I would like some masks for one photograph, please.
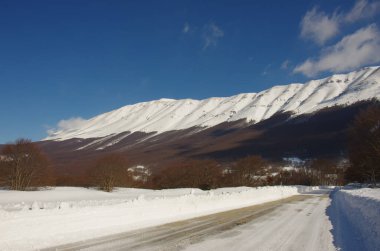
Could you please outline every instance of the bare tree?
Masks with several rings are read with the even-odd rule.
[[[52,172],[47,157],[43,154],[38,146],[27,139],[19,139],[14,143],[6,145],[2,150],[0,164],[0,182],[6,186],[13,190],[25,190],[33,187],[49,185],[51,182]]]
[[[378,103],[359,113],[349,131],[349,157],[351,164],[346,173],[347,180],[355,181],[370,182],[374,183],[380,179],[380,106]]]
[[[109,154],[98,159],[93,166],[89,169],[89,173],[92,178],[93,184],[101,189],[101,190],[109,192],[113,191],[115,186],[127,186],[130,179],[127,169],[128,168],[128,164],[125,157],[119,154]]]

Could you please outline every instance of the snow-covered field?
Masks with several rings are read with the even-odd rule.
[[[233,188],[225,188],[208,191],[193,189],[151,190],[121,188],[112,193],[107,193],[91,189],[63,187],[48,190],[24,192],[0,190],[0,250],[30,250],[83,240],[96,237],[118,233],[126,231],[190,218],[280,199],[315,189],[310,187],[293,186],[291,187],[271,187],[249,188],[245,187]]]

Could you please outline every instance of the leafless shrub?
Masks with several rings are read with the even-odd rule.
[[[117,186],[127,186],[130,182],[131,179],[129,175],[127,170],[128,166],[126,159],[123,155],[117,154],[110,154],[99,158],[89,170],[89,175],[91,176],[93,185],[98,187],[99,189],[107,192],[111,192]]]

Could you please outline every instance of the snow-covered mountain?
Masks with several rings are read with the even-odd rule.
[[[245,119],[247,123],[252,124],[265,120],[280,112],[291,112],[295,116],[314,112],[324,108],[339,105],[347,105],[374,98],[380,98],[380,67],[367,67],[360,70],[345,74],[338,74],[327,78],[310,81],[304,84],[299,83],[273,87],[258,93],[250,93],[240,94],[230,97],[210,98],[202,100],[184,99],[180,100],[164,99],[128,105],[113,111],[89,119],[74,128],[69,128],[62,130],[57,130],[49,135],[45,140],[51,140],[60,141],[75,138],[96,138],[114,135],[124,132],[154,132],[159,133],[196,127],[202,129],[211,127],[224,122],[230,122]]]

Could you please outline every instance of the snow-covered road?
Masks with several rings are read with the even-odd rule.
[[[299,195],[285,199],[254,206],[220,213],[154,227],[87,241],[59,247],[49,250],[180,250],[184,249],[189,250],[286,250],[335,250],[332,236],[330,232],[331,225],[325,213],[330,201],[326,193],[321,194]]]
[[[188,247],[186,250],[219,250],[232,250],[236,251],[241,250],[306,250],[310,251],[315,250],[335,250],[333,243],[333,238],[330,232],[332,226],[325,213],[325,211],[330,202],[328,196],[322,194],[307,197],[305,200],[300,200],[289,203],[285,203],[280,207],[246,224],[217,235],[208,238],[204,241]]]

